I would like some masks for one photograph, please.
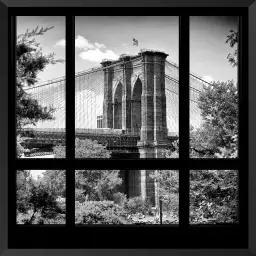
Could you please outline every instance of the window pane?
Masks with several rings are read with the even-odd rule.
[[[66,224],[66,182],[65,171],[61,170],[18,170],[17,173],[16,195],[17,199],[16,204],[17,224]]]
[[[238,98],[237,75],[238,71],[237,66],[238,62],[237,58],[238,42],[238,17],[227,16],[208,17],[198,17],[194,16],[190,18],[190,68],[191,72],[190,79],[190,157],[215,158],[233,158],[237,157],[238,127]]]
[[[238,171],[232,170],[194,170],[190,172],[190,224],[203,224],[232,223],[238,223]]]
[[[65,144],[65,83],[65,17],[53,16],[55,17],[47,17],[19,16],[17,19],[17,43],[16,48],[17,52],[16,79],[16,100],[17,134],[17,157],[40,157],[54,157],[54,146],[61,144]]]
[[[172,141],[177,140],[178,132],[178,64],[178,17],[145,17],[141,16],[131,17],[103,17],[82,17],[78,16],[76,20],[75,42],[76,50],[76,102],[75,111],[76,139],[95,140],[109,152],[102,157],[109,158],[154,158],[173,157],[172,152],[165,153],[167,148],[173,150]],[[99,157],[94,155],[87,154],[76,156],[84,158]]]
[[[76,202],[75,217],[76,224],[80,225],[101,224],[178,224],[178,220],[179,196],[178,192],[179,186],[179,178],[178,171],[168,170],[160,170],[156,171],[142,170],[81,170],[76,171],[75,198]]]

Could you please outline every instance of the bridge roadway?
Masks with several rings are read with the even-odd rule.
[[[105,145],[108,150],[112,151],[112,158],[119,158],[121,153],[123,158],[129,158],[133,157],[135,158],[139,158],[139,153],[137,143],[140,139],[140,131],[132,129],[132,130],[111,129],[107,128],[99,128],[97,129],[77,129],[75,134],[76,138],[84,139],[88,139],[95,140],[104,145]],[[26,137],[23,144],[29,149],[36,148],[40,148],[41,150],[52,151],[52,147],[56,145],[65,145],[66,137],[65,128],[24,128],[19,131],[22,137]],[[178,138],[178,135],[174,133],[168,133],[168,144],[172,142]]]

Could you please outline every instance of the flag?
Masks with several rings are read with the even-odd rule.
[[[138,40],[137,40],[133,38],[133,45],[139,46],[138,45]]]

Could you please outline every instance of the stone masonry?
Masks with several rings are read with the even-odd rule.
[[[127,132],[140,132],[140,140],[137,145],[139,149],[140,158],[164,158],[164,151],[167,146],[167,133],[168,135],[166,116],[165,74],[165,61],[168,54],[158,51],[145,49],[135,56],[121,55],[117,61],[103,60],[101,64],[104,69],[104,91],[103,114],[103,127],[108,128],[121,129]],[[145,170],[139,171],[130,171],[129,175],[125,175],[128,180],[128,189],[126,189],[128,196],[132,196],[141,195],[144,200],[148,196],[155,204],[155,189],[156,185],[149,176],[152,171]]]

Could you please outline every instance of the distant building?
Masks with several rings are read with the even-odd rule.
[[[103,128],[103,115],[99,115],[101,116],[97,116],[97,128]]]

